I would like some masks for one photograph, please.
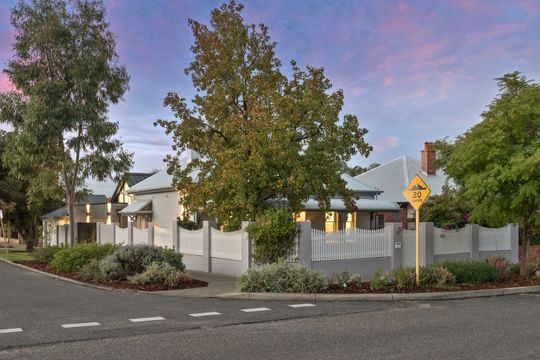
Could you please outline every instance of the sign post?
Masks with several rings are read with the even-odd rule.
[[[416,279],[418,285],[420,277],[419,254],[419,210],[431,192],[431,191],[427,185],[417,173],[404,191],[403,190],[403,195],[415,210],[415,217],[416,249]]]

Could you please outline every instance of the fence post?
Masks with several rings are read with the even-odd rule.
[[[471,227],[471,232],[470,230],[471,235],[470,242],[470,260],[473,261],[478,260],[480,259],[479,242],[479,225],[477,224],[466,225]]]
[[[312,235],[311,222],[307,221],[302,222],[298,222],[299,231],[298,240],[298,259],[299,263],[310,269],[312,268]]]
[[[112,241],[113,245],[116,245],[116,229],[117,225],[113,223],[112,230]]]
[[[519,226],[516,224],[508,224],[510,234],[510,259],[509,259],[511,263],[519,263]]]
[[[132,222],[128,222],[127,232],[128,238],[127,240],[129,245],[133,245],[133,231],[134,223]]]
[[[148,243],[150,246],[154,246],[154,225],[150,226],[152,227],[148,227]]]
[[[391,245],[392,249],[391,250],[392,254],[391,263],[391,269],[395,269],[399,268],[403,266],[403,246],[404,248],[403,240],[403,236],[402,227],[401,223],[387,223],[385,231],[389,231],[391,235]]]
[[[96,223],[96,243],[99,245],[101,245],[101,223],[97,222],[99,223]]]
[[[434,224],[431,222],[425,222],[420,226],[423,226],[424,234],[424,244],[423,248],[425,256],[425,262],[424,266],[428,266],[434,263]]]
[[[211,229],[213,224],[210,223],[210,221],[203,221],[203,254],[204,262],[206,265],[206,272],[210,272],[212,271],[211,266]]]
[[[247,228],[251,222],[249,221],[242,221],[241,227],[242,231],[242,244],[241,248],[242,254],[242,263],[244,271],[250,270],[251,266],[251,261],[252,253],[251,242],[248,235],[247,230]]]
[[[172,242],[173,250],[179,253],[180,252],[179,235],[180,232],[179,232],[177,220],[173,220],[172,223]]]

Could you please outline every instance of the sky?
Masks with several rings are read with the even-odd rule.
[[[497,93],[495,78],[517,70],[529,78],[540,80],[540,4],[538,0],[368,1],[335,1],[245,0],[243,16],[246,22],[267,24],[272,40],[277,42],[276,54],[282,61],[285,74],[289,71],[289,62],[294,59],[302,67],[309,65],[324,68],[335,89],[344,89],[345,103],[342,114],[356,114],[362,127],[369,129],[366,139],[374,148],[368,159],[358,156],[349,161],[350,166],[386,162],[404,154],[418,158],[424,142],[448,137],[453,139],[481,120],[481,114]],[[119,135],[126,149],[134,153],[134,171],[147,171],[164,168],[163,157],[170,152],[172,142],[161,129],[153,126],[155,119],[172,119],[172,113],[162,105],[165,94],[171,91],[189,99],[195,94],[191,81],[183,72],[192,59],[193,37],[187,23],[189,17],[208,24],[211,11],[224,1],[196,0],[105,0],[107,19],[116,38],[120,64],[125,65],[131,77],[130,88],[122,102],[110,107],[110,119],[119,123]],[[18,2],[14,0],[0,0],[0,64],[3,68],[12,56],[13,32],[9,20],[10,9]],[[0,77],[0,92],[11,88],[9,80],[3,73]],[[92,183],[97,192],[110,192],[111,186],[103,187]]]

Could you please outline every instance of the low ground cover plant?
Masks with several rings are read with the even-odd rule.
[[[314,293],[322,291],[328,287],[328,280],[324,274],[318,271],[308,269],[302,266],[283,262],[278,262],[251,269],[241,276],[239,280],[241,291],[250,292],[272,292],[295,293]]]
[[[49,264],[52,260],[54,255],[58,252],[63,249],[63,247],[57,246],[46,246],[38,248],[37,248],[33,251],[32,256],[34,260],[35,261],[42,264]]]

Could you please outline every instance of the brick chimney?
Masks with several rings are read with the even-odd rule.
[[[436,157],[436,153],[431,142],[424,142],[424,148],[421,152],[421,165],[423,172],[429,175],[436,175],[436,168],[435,163]]]

